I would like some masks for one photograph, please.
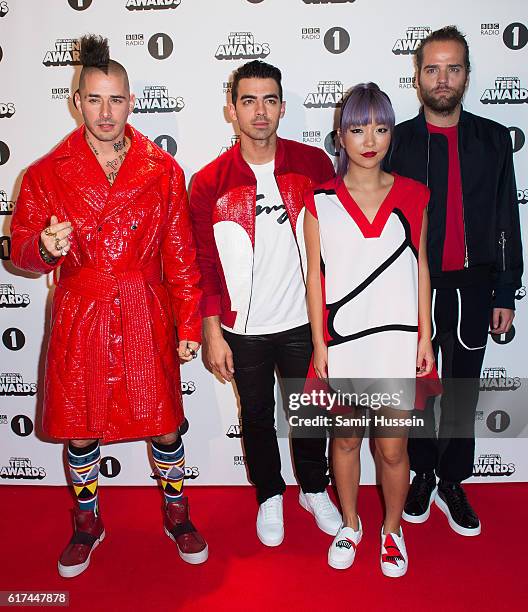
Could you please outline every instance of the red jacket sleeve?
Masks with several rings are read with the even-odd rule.
[[[212,220],[212,211],[214,204],[213,197],[208,192],[205,178],[199,172],[193,180],[190,195],[190,205],[194,234],[197,247],[197,259],[201,274],[201,288],[203,292],[201,308],[203,317],[221,315],[221,283],[217,268],[217,255]]]
[[[174,164],[171,171],[168,227],[161,246],[161,252],[164,278],[170,295],[174,319],[179,339],[201,342],[201,319],[199,311],[201,292],[199,288],[200,278],[199,270],[196,261],[196,251],[193,237],[183,170]]]
[[[63,259],[59,258],[56,263],[51,265],[44,262],[39,251],[40,234],[49,224],[50,218],[53,213],[49,208],[48,198],[38,182],[35,169],[29,168],[24,176],[13,214],[11,225],[11,259],[14,265],[20,269],[43,274],[47,274],[59,266]]]

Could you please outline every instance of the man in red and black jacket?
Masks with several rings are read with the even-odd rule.
[[[466,498],[461,482],[472,475],[475,449],[474,422],[479,390],[479,381],[490,324],[492,334],[504,334],[510,330],[514,316],[514,292],[520,287],[523,264],[521,239],[511,140],[508,130],[502,125],[462,110],[461,101],[467,86],[470,66],[467,41],[457,28],[450,26],[434,32],[422,41],[416,55],[417,87],[424,106],[418,116],[397,126],[393,138],[393,149],[388,161],[389,169],[427,184],[431,192],[428,214],[428,256],[433,292],[434,348],[442,352],[442,373],[444,384],[438,439],[434,438],[434,417],[432,404],[425,412],[428,436],[410,436],[409,447],[411,469],[416,473],[409,492],[403,517],[410,522],[421,523],[427,519],[432,501],[445,513],[452,528],[461,535],[479,535],[481,527],[478,517]],[[435,473],[440,478],[437,488]]]
[[[274,375],[276,367],[284,379],[305,379],[312,353],[311,336],[306,307],[303,262],[304,254],[297,241],[298,225],[302,225],[303,192],[335,175],[330,160],[322,150],[278,137],[276,131],[286,108],[282,98],[281,73],[277,68],[261,61],[252,61],[235,70],[229,110],[232,120],[239,122],[240,142],[197,173],[193,181],[190,202],[203,290],[202,309],[206,361],[216,375],[226,381],[235,380],[241,404],[242,435],[250,479],[256,485],[258,502],[257,535],[268,546],[278,546],[284,538],[282,496],[286,487],[280,471],[280,458],[275,427]],[[301,487],[299,502],[311,512],[322,530],[334,535],[340,527],[341,517],[325,491],[328,484],[325,435],[323,429],[318,437],[293,437],[292,442],[294,464]]]

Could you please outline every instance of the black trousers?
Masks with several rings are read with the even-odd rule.
[[[242,436],[249,475],[257,490],[258,503],[285,491],[285,483],[281,474],[281,464],[275,425],[275,368],[282,379],[305,379],[312,354],[311,327],[307,324],[302,326],[282,332],[263,335],[239,335],[224,330],[224,336],[233,353],[236,383],[241,405]],[[303,491],[313,493],[324,491],[328,484],[325,431],[321,430],[321,438],[291,438],[293,460],[297,478]]]
[[[435,326],[433,346],[437,360],[440,351],[442,360],[442,382],[444,388],[440,403],[440,418],[437,432],[435,427],[434,400],[429,401],[424,411],[416,411],[416,415],[425,419],[425,428],[411,431],[408,446],[411,470],[417,473],[435,472],[439,478],[452,482],[462,482],[473,474],[475,442],[475,419],[480,383],[480,377],[491,316],[492,294],[490,287],[475,286],[456,289],[435,289],[433,318]]]

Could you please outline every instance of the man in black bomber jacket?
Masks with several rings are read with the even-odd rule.
[[[412,433],[409,440],[410,467],[415,473],[408,495],[403,516],[408,522],[421,523],[428,519],[432,501],[446,514],[453,531],[466,536],[478,535],[482,527],[460,483],[472,475],[474,458],[474,420],[478,400],[479,382],[489,327],[494,335],[510,331],[514,315],[515,290],[520,287],[523,262],[512,147],[509,131],[502,125],[462,110],[461,101],[467,86],[470,66],[468,46],[464,36],[453,25],[434,32],[424,39],[416,54],[416,84],[424,106],[418,116],[398,125],[394,130],[392,151],[386,163],[389,169],[427,184],[431,191],[428,213],[428,254],[433,294],[433,345],[437,354],[441,351],[444,392],[442,396],[438,440],[434,432],[434,416],[432,402],[425,409],[426,428]]]

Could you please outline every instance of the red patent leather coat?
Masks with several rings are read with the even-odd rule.
[[[47,355],[44,395],[43,429],[49,436],[61,439],[82,439],[101,438],[107,441],[152,436],[176,431],[183,418],[177,339],[200,341],[199,282],[183,172],[173,158],[128,125],[131,147],[112,187],[84,139],[84,126],[75,131],[53,151],[30,167],[24,177],[12,221],[12,261],[18,268],[45,274],[60,265],[59,281],[53,298],[51,331]],[[53,267],[44,263],[38,251],[39,234],[49,223],[51,215],[72,222],[71,251]]]

